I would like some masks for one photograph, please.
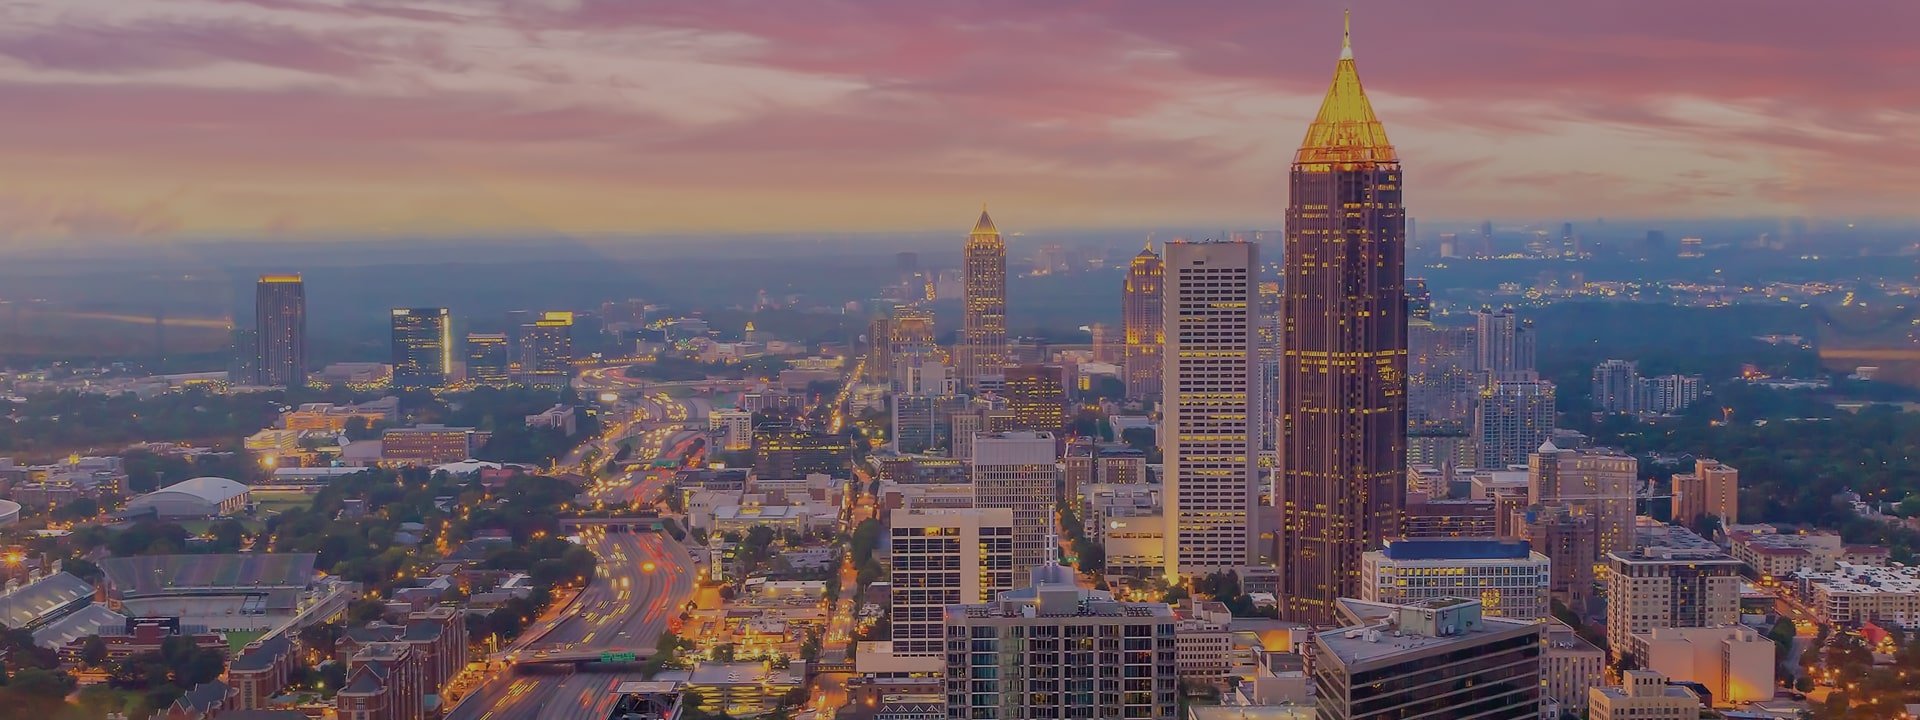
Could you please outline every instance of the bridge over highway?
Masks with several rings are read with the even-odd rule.
[[[593,648],[589,649],[574,649],[544,650],[531,653],[521,652],[508,659],[516,673],[531,674],[567,672],[631,673],[640,669],[654,654],[654,649]]]

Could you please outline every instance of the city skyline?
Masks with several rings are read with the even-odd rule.
[[[631,10],[607,3],[448,7],[169,0],[137,4],[85,0],[10,5],[0,43],[0,96],[22,111],[0,121],[0,145],[34,172],[0,176],[0,244],[207,236],[254,238],[478,234],[934,230],[956,197],[1019,198],[1028,228],[1273,224],[1288,144],[1271,131],[1309,119],[1320,82],[1310,39],[1337,21],[1337,9],[1222,2],[1179,8],[1129,3],[1098,13],[1062,6],[893,7],[861,3],[800,3],[753,15],[694,5]],[[1420,217],[1708,217],[1794,214],[1911,217],[1902,199],[1920,184],[1909,134],[1914,99],[1900,91],[1915,62],[1896,31],[1920,9],[1894,3],[1740,6],[1749,23],[1726,33],[1727,3],[1699,2],[1662,10],[1658,24],[1629,8],[1480,3],[1356,8],[1371,39],[1375,100],[1400,122],[1395,139],[1431,182],[1407,200]],[[1869,192],[1838,180],[1866,169],[1881,179]]]

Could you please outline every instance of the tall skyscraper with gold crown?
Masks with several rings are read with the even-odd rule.
[[[1006,321],[1006,249],[1003,239],[983,205],[982,211],[966,242],[963,259],[963,326],[956,354],[962,384],[975,388],[979,377],[1002,375],[1008,359],[1008,343]]]
[[[1291,172],[1282,303],[1283,323],[1278,470],[1282,523],[1279,549],[1283,618],[1320,625],[1334,623],[1336,598],[1357,596],[1362,555],[1396,534],[1405,496],[1406,316],[1404,293],[1405,222],[1400,161],[1364,92],[1355,67],[1349,32],[1344,37],[1332,84],[1297,153]]]
[[[1148,245],[1131,260],[1123,289],[1124,379],[1127,398],[1142,399],[1158,395],[1162,388],[1162,349],[1164,342],[1163,296],[1162,291],[1164,264],[1160,256],[1153,252],[1150,240]]]

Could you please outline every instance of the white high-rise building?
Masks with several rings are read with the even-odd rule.
[[[1001,508],[942,508],[915,510],[893,510],[891,514],[891,633],[894,656],[934,656],[943,654],[945,608],[950,605],[984,603],[1017,586],[1013,566],[1014,522],[1012,510]]]
[[[1014,524],[1013,577],[1022,579],[1052,556],[1051,542],[1055,526],[1053,516],[1057,499],[1055,438],[1051,433],[1030,431],[976,432],[972,445],[972,472],[975,508],[1002,508],[1011,510]]]
[[[1164,274],[1165,298],[1162,444],[1165,461],[1165,574],[1170,578],[1210,573],[1248,564],[1253,558],[1250,539],[1258,532],[1252,526],[1256,498],[1257,388],[1253,387],[1258,352],[1251,312],[1256,301],[1257,247],[1247,242],[1167,243]]]

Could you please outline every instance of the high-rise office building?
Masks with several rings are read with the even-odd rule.
[[[1165,335],[1161,436],[1165,465],[1165,574],[1169,578],[1206,574],[1249,564],[1253,558],[1251,543],[1256,498],[1257,388],[1253,386],[1256,351],[1251,311],[1256,298],[1257,245],[1237,242],[1175,242],[1165,245]]]
[[[1400,161],[1361,86],[1348,37],[1344,37],[1333,81],[1292,165],[1283,284],[1284,328],[1276,485],[1281,506],[1282,617],[1317,624],[1333,620],[1335,599],[1357,594],[1361,554],[1395,534],[1405,492],[1406,372],[1405,225]]]
[[[1051,433],[1017,430],[1004,432],[983,432],[975,434],[972,445],[971,468],[975,508],[1004,508],[1012,511],[1015,525],[1013,571],[1016,577],[1023,577],[1051,557],[1050,541],[1055,527],[1053,516],[1057,503],[1055,436]]]
[[[1408,322],[1408,430],[1417,434],[1465,434],[1471,422],[1473,402],[1480,388],[1473,328],[1462,326],[1439,326],[1427,320],[1415,318]]]
[[[893,368],[892,337],[892,319],[888,314],[871,318],[866,337],[868,351],[863,363],[861,381],[872,383],[886,382]]]
[[[1016,587],[1013,560],[1013,511],[1002,508],[942,508],[913,510],[892,510],[890,518],[891,550],[891,632],[894,654],[916,656],[943,654],[945,610],[948,605],[985,603]]]
[[[1702,458],[1697,460],[1694,472],[1673,475],[1672,522],[1691,526],[1708,516],[1717,518],[1722,528],[1738,523],[1739,482],[1737,469],[1716,460]]]
[[[1548,557],[1531,550],[1526,540],[1482,538],[1391,539],[1381,550],[1364,553],[1361,599],[1375,602],[1403,604],[1449,597],[1479,599],[1487,616],[1529,621],[1549,618],[1551,574]]]
[[[1284,321],[1280,283],[1273,281],[1258,282],[1256,310],[1254,317],[1257,351],[1256,363],[1258,396],[1254,403],[1259,415],[1260,441],[1259,447],[1264,457],[1270,457],[1277,445],[1277,437],[1280,426],[1279,399],[1280,356],[1284,333]]]
[[[1597,569],[1606,556],[1596,554],[1599,547],[1598,518],[1565,505],[1527,507],[1513,518],[1513,535],[1528,541],[1530,546],[1548,558],[1551,572],[1550,595],[1579,614],[1585,613],[1596,591]]]
[[[1050,562],[1032,574],[1032,584],[1003,594],[989,603],[950,605],[945,612],[946,639],[945,670],[947,717],[1034,720],[1058,718],[1135,718],[1163,720],[1177,717],[1179,685],[1174,613],[1166,603],[1117,602],[1109,592],[1078,588],[1070,571]]]
[[[1497,470],[1525,462],[1529,454],[1550,438],[1556,426],[1555,406],[1556,396],[1554,383],[1543,380],[1527,381],[1496,381],[1484,389],[1474,411],[1473,439],[1478,455],[1480,468]]]
[[[449,311],[445,308],[396,308],[391,311],[392,361],[392,385],[406,389],[441,388],[448,384],[452,368],[452,338]]]
[[[1160,256],[1154,253],[1150,243],[1131,260],[1123,287],[1124,381],[1128,398],[1141,399],[1156,396],[1161,392],[1162,352],[1164,340],[1163,285],[1164,264]]]
[[[1006,275],[1006,248],[1002,237],[984,207],[966,242],[963,255],[964,289],[962,330],[956,350],[963,386],[974,388],[981,376],[1001,376],[1008,359]]]
[[[573,371],[573,336],[574,313],[565,311],[546,311],[537,320],[521,328],[522,372],[532,384],[563,385],[570,381]]]
[[[1066,380],[1065,367],[1057,365],[1026,364],[1007,368],[1003,395],[1007,401],[1007,409],[1014,413],[1016,428],[1059,433],[1066,427]]]
[[[1340,599],[1338,612],[1354,622],[1345,627],[1318,633],[1313,638],[1314,676],[1319,720],[1534,720],[1541,716],[1543,625],[1534,621],[1487,617],[1479,600],[1457,598],[1438,598],[1401,605]]]
[[[1614,660],[1632,654],[1645,658],[1643,652],[1635,652],[1635,636],[1642,636],[1658,628],[1719,627],[1738,623],[1743,563],[1710,546],[1697,548],[1647,547],[1608,554],[1606,564],[1607,628],[1609,649]]]
[[[1503,380],[1537,380],[1535,369],[1535,335],[1530,322],[1520,320],[1511,307],[1497,310],[1485,309],[1474,312],[1478,355],[1477,367],[1486,375],[1488,383]]]
[[[256,287],[255,324],[255,384],[266,386],[304,387],[307,380],[307,317],[303,278],[297,274],[272,274],[260,276]]]
[[[471,384],[498,387],[511,384],[512,350],[506,333],[469,333],[466,337],[466,381]]]

